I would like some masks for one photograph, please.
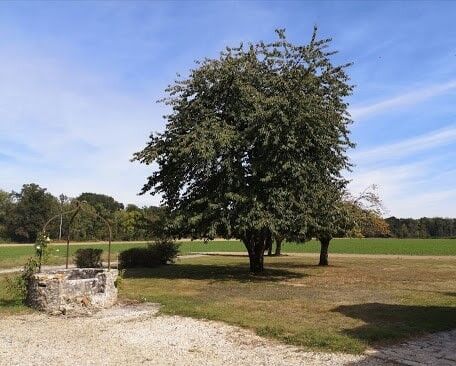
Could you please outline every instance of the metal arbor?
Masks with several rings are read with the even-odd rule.
[[[71,226],[74,220],[78,213],[83,212],[88,214],[95,218],[100,218],[105,224],[108,230],[109,235],[108,256],[108,270],[112,269],[111,268],[111,252],[112,232],[111,227],[108,221],[103,217],[97,213],[91,211],[84,207],[85,206],[92,207],[85,201],[76,201],[76,207],[70,210],[61,213],[52,217],[47,221],[43,227],[43,233],[45,233],[48,225],[54,220],[64,215],[71,215],[67,228],[67,234],[66,257],[66,269],[68,269],[69,263],[69,252],[70,236],[70,232]]]

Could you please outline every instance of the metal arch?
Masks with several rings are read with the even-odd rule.
[[[66,269],[68,269],[69,263],[69,252],[70,236],[70,232],[71,226],[77,214],[82,211],[94,217],[100,218],[104,222],[108,229],[109,236],[108,255],[108,272],[111,268],[111,253],[112,233],[111,226],[107,219],[95,212],[91,212],[83,207],[83,204],[92,207],[85,201],[76,201],[76,208],[66,211],[52,217],[47,221],[43,227],[43,233],[45,233],[48,225],[55,219],[61,216],[65,215],[72,214],[72,215],[68,224],[67,231],[66,259]]]

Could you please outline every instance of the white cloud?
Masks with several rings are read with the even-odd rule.
[[[402,141],[365,150],[355,151],[350,155],[355,164],[377,161],[385,161],[409,155],[421,151],[426,150],[456,142],[456,126],[452,126],[447,128],[431,132],[427,134],[415,137]]]
[[[379,193],[383,200],[389,214],[401,217],[444,216],[456,217],[456,191],[453,187],[452,182],[456,181],[456,167],[454,163],[454,154],[451,150],[437,155],[432,152],[437,148],[456,142],[456,127],[450,127],[445,129],[435,131],[400,142],[384,145],[361,151],[352,153],[353,160],[356,165],[353,172],[347,177],[351,180],[349,188],[353,193],[358,193],[371,184],[376,184],[379,188]],[[422,156],[417,160],[415,155],[419,152],[423,152]],[[398,162],[401,157],[406,158]]]
[[[35,182],[47,188],[54,194],[64,193],[73,197],[86,190],[109,194],[126,203],[147,204],[157,204],[160,198],[147,196],[136,196],[150,173],[150,167],[140,166],[129,161],[133,153],[143,147],[151,131],[162,129],[163,107],[154,103],[161,91],[156,93],[152,91],[133,97],[124,91],[111,85],[109,80],[60,59],[52,59],[36,54],[26,54],[3,48],[0,52],[0,81],[0,133],[3,153],[14,157],[15,161],[1,161],[1,189],[18,190],[23,183]]]
[[[378,192],[387,210],[387,216],[392,215],[399,217],[412,217],[417,218],[425,216],[429,217],[436,216],[456,217],[456,191],[450,183],[456,181],[456,170],[440,170],[435,168],[436,159],[430,159],[422,162],[397,165],[391,165],[380,168],[363,167],[356,170],[348,176],[352,180],[349,186],[350,191],[356,194],[360,192],[370,185],[375,183],[379,188]]]
[[[429,86],[413,91],[388,99],[370,105],[355,107],[351,107],[350,112],[354,121],[369,117],[376,114],[393,109],[415,104],[421,101],[423,101],[456,88],[456,79],[448,82],[436,85]]]

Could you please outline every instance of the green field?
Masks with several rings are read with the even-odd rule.
[[[456,255],[456,239],[372,239],[334,239],[330,246],[330,253],[363,254],[421,255],[430,255],[447,256]],[[205,243],[200,241],[181,242],[181,254],[187,254],[197,252],[230,252],[245,251],[243,244],[238,241],[213,241]],[[28,257],[33,255],[34,250],[33,245],[18,245],[10,246],[0,245],[0,268],[9,268],[23,265]],[[283,248],[283,253],[319,253],[319,244],[315,240],[305,243],[284,243]],[[49,264],[63,264],[66,250],[64,245],[50,244]],[[112,244],[112,259],[116,260],[118,252],[137,246],[144,246],[145,243],[116,242]],[[83,243],[69,245],[71,257],[77,249],[89,247]],[[88,246],[95,248],[101,248],[105,250],[104,257],[107,257],[107,244],[99,243],[92,243]]]
[[[384,239],[380,238],[356,239],[345,238],[332,240],[330,246],[330,253],[353,254],[381,254],[404,255],[456,255],[456,239]],[[227,242],[219,241],[206,243],[199,241],[187,242],[182,245],[181,249],[183,253],[194,252],[208,252],[212,251],[217,252],[245,251],[244,245],[238,241],[231,241]],[[314,240],[304,243],[287,243],[283,244],[283,253],[318,253],[320,249],[319,243]]]
[[[23,265],[26,262],[27,258],[34,255],[34,247],[31,243],[30,245],[0,245],[0,268],[9,268]],[[66,245],[56,244],[49,246],[49,255],[48,264],[65,264],[66,249]],[[85,244],[81,243],[82,244],[70,244],[70,257],[72,257],[78,248],[99,248],[104,250],[104,259],[107,260],[107,254],[108,244],[98,243]],[[130,248],[145,245],[145,243],[140,243],[136,242],[132,243],[125,242],[117,243],[112,243],[112,259],[113,261],[117,260],[117,253]]]

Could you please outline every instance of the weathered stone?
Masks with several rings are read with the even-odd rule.
[[[26,301],[28,305],[39,310],[52,314],[89,313],[97,309],[111,307],[117,300],[117,289],[115,284],[118,274],[118,270],[112,269],[85,268],[83,269],[73,269],[49,271],[41,273],[34,274],[31,278],[28,284],[27,297]]]

